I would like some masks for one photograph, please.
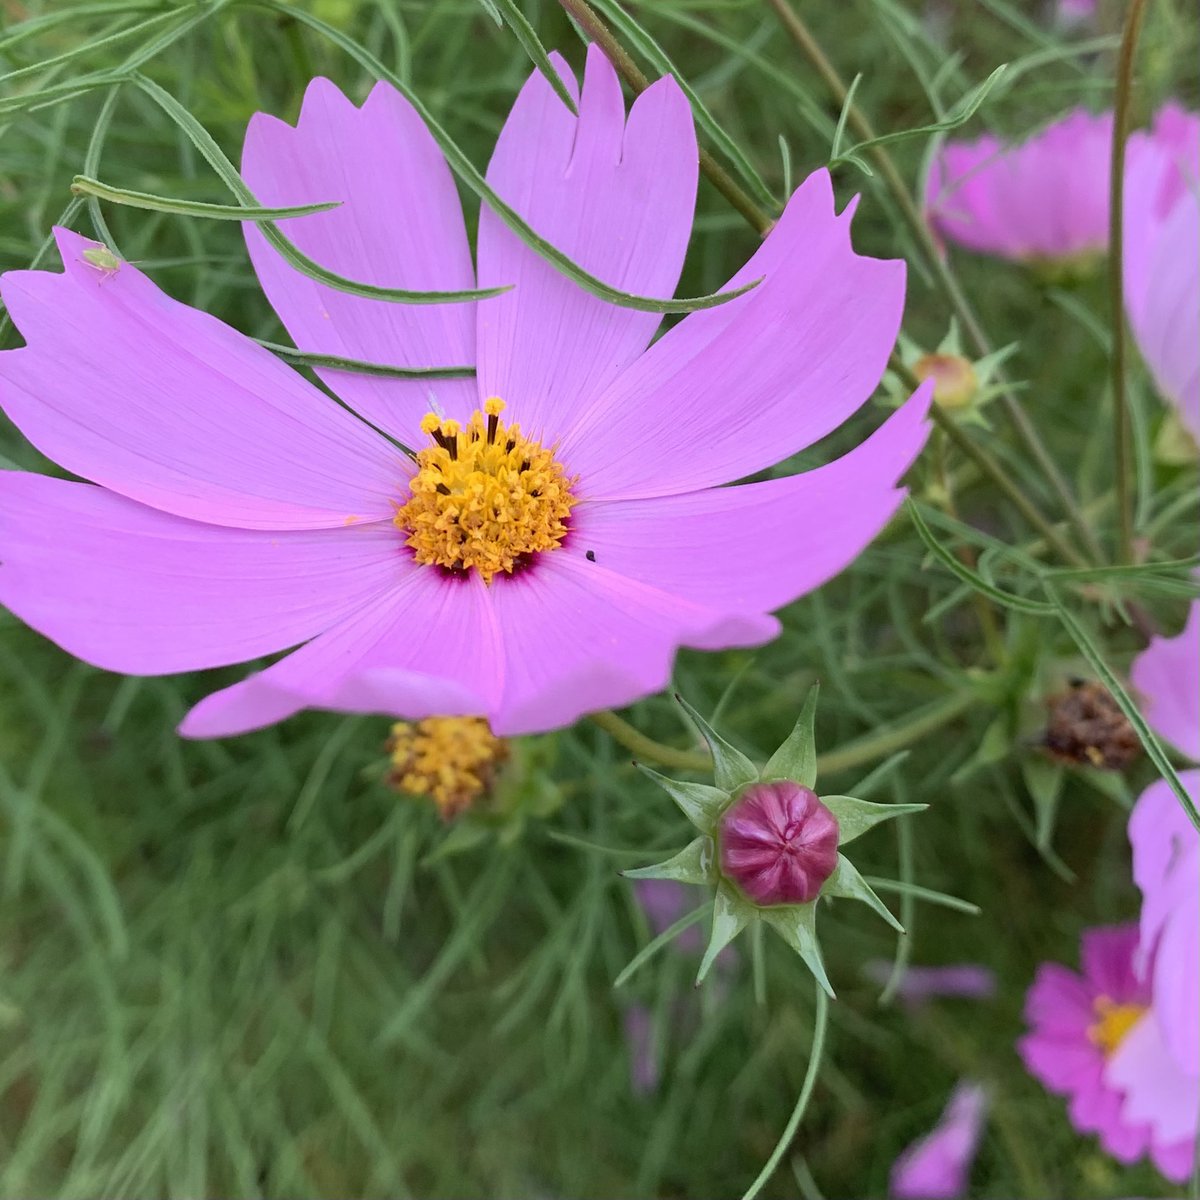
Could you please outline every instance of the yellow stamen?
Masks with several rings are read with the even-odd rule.
[[[477,570],[486,584],[499,572],[510,573],[534,554],[558,548],[569,529],[565,521],[576,501],[570,490],[576,480],[568,478],[552,451],[523,436],[518,425],[507,426],[499,419],[505,404],[495,396],[474,412],[464,428],[459,423],[428,412],[420,425],[435,443],[417,453],[418,470],[410,482],[410,497],[394,516],[395,524],[409,534],[406,544],[414,550],[416,561],[455,571]]]
[[[435,717],[413,722],[394,723],[387,746],[393,764],[387,781],[398,790],[414,795],[432,797],[442,817],[448,819],[462,812],[491,789],[498,771],[509,755],[508,743],[492,735],[486,719],[473,717]]]
[[[1102,1050],[1105,1057],[1110,1057],[1146,1012],[1146,1006],[1134,1003],[1118,1004],[1106,996],[1098,996],[1094,1002],[1094,1009],[1098,1020],[1087,1029],[1089,1039]]]

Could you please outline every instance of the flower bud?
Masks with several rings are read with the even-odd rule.
[[[943,409],[962,409],[967,407],[975,397],[978,390],[979,382],[972,363],[961,355],[941,353],[924,354],[913,366],[913,373],[921,381],[934,379],[934,399]]]
[[[788,779],[750,785],[720,819],[718,831],[721,871],[752,902],[761,906],[799,904],[814,901],[838,864],[838,821],[812,790]]]

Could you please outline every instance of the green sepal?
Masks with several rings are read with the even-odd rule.
[[[741,933],[759,911],[743,898],[728,884],[723,882],[718,887],[715,895],[710,939],[699,968],[695,983],[700,986],[720,952]]]
[[[713,883],[715,879],[715,850],[712,838],[701,835],[681,851],[663,862],[641,868],[629,869],[622,872],[623,877],[635,879],[665,879],[687,884],[704,885]]]
[[[848,859],[839,854],[837,867],[822,889],[822,895],[859,900],[870,907],[899,933],[904,934],[904,928]]]
[[[637,767],[667,792],[690,822],[703,833],[711,834],[720,815],[729,802],[729,794],[708,784],[680,781],[665,776],[638,762]]]
[[[708,745],[713,759],[715,787],[729,793],[733,792],[758,778],[758,771],[748,757],[720,737],[688,702],[676,693],[676,698],[704,738]]]
[[[832,813],[838,822],[839,830],[838,845],[844,845],[860,836],[878,824],[896,817],[923,812],[929,807],[924,804],[884,804],[864,801],[851,796],[832,795],[820,797],[821,801]]]
[[[815,921],[817,901],[804,904],[759,910],[762,919],[768,923],[801,958],[811,971],[818,984],[832,1000],[836,998],[826,972],[815,928]]]
[[[814,726],[819,687],[819,683],[814,683],[808,692],[795,726],[783,744],[774,752],[761,773],[763,781],[784,779],[791,780],[810,789],[815,787],[817,772]]]

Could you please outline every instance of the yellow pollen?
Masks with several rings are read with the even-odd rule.
[[[432,797],[443,819],[449,819],[469,808],[492,787],[498,771],[509,755],[508,743],[492,735],[486,719],[473,717],[433,717],[413,723],[399,722],[394,724],[386,747],[392,758],[388,781],[391,786],[408,794]]]
[[[576,480],[568,478],[552,451],[523,436],[518,425],[507,426],[499,419],[505,403],[492,396],[465,425],[428,412],[420,424],[434,443],[417,453],[418,470],[410,482],[410,497],[394,516],[395,524],[408,533],[406,544],[414,550],[416,561],[455,571],[477,570],[486,584],[499,572],[510,573],[533,554],[558,548],[569,529],[565,521],[576,501],[570,490]]]
[[[1093,1003],[1097,1021],[1088,1028],[1087,1033],[1090,1040],[1101,1049],[1106,1058],[1112,1055],[1146,1011],[1146,1006],[1134,1003],[1118,1004],[1106,996],[1098,996]]]

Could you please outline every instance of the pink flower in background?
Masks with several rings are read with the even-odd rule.
[[[1157,780],[1140,796],[1131,813],[1128,830],[1133,853],[1133,875],[1142,895],[1138,972],[1149,981],[1158,1048],[1177,1065],[1186,1082],[1180,1094],[1168,1095],[1153,1073],[1145,1069],[1145,1056],[1130,1054],[1130,1062],[1114,1064],[1136,1111],[1167,1134],[1195,1138],[1200,1106],[1200,838],[1166,780]],[[1144,713],[1157,733],[1195,761],[1200,761],[1200,602],[1192,603],[1183,633],[1174,638],[1155,638],[1133,664],[1130,677],[1141,696]],[[1180,780],[1194,801],[1200,802],[1200,769],[1180,772]]]
[[[1131,1033],[1112,1059],[1109,1076],[1126,1094],[1125,1118],[1149,1123],[1160,1143],[1179,1143],[1166,1174],[1179,1181],[1190,1175],[1200,1115],[1200,836],[1167,783],[1159,779],[1136,802],[1129,823],[1134,878],[1144,897],[1140,917],[1140,948],[1134,967],[1150,986],[1150,1014]],[[1200,801],[1200,770],[1180,772],[1180,779],[1194,800]]]
[[[906,1149],[892,1167],[889,1193],[897,1200],[952,1200],[965,1192],[971,1167],[975,1158],[988,1105],[987,1093],[979,1083],[964,1081],[958,1084],[936,1126],[930,1133]]]
[[[1096,0],[1057,0],[1055,7],[1055,18],[1058,25],[1065,30],[1072,30],[1084,25],[1088,25],[1094,22],[1096,14]]]
[[[630,1089],[635,1095],[642,1096],[650,1095],[657,1091],[661,1081],[661,1067],[659,1049],[656,1043],[653,1018],[649,1009],[644,1004],[632,1003],[623,1012],[623,1027],[629,1057],[630,1077]]]
[[[925,205],[929,220],[940,236],[973,250],[1012,259],[1037,262],[1071,260],[1104,253],[1108,244],[1109,185],[1112,131],[1112,113],[1094,115],[1078,109],[1020,144],[1007,143],[990,134],[968,142],[947,141],[933,158],[925,184]]]
[[[1144,716],[1157,734],[1195,761],[1200,762],[1200,600],[1190,605],[1184,629],[1174,638],[1154,637],[1144,651],[1133,660],[1129,679],[1139,696]]]
[[[912,1007],[919,1007],[931,999],[944,997],[982,1000],[991,999],[997,990],[995,973],[981,964],[962,963],[942,966],[910,966],[905,969],[896,994],[903,1003]],[[864,965],[863,974],[872,982],[884,987],[891,977],[893,965],[890,960],[874,959]]]
[[[1126,176],[1123,271],[1126,313],[1142,354],[1162,395],[1177,407],[1182,423],[1200,441],[1200,269],[1200,117],[1171,104],[1160,111],[1151,134],[1141,135]]]
[[[1137,975],[1138,926],[1130,925],[1087,930],[1082,937],[1082,976],[1056,964],[1042,964],[1026,999],[1025,1014],[1031,1030],[1017,1045],[1027,1069],[1051,1091],[1068,1097],[1070,1120],[1080,1132],[1097,1134],[1105,1151],[1122,1163],[1131,1163],[1148,1153],[1160,1172],[1177,1182],[1189,1175],[1195,1142],[1197,1095],[1195,1077],[1184,1071],[1166,1048],[1151,1003],[1150,987]]]
[[[636,898],[645,915],[653,933],[658,936],[696,907],[696,892],[685,885],[671,880],[635,880],[633,887]],[[692,925],[679,934],[674,943],[676,948],[687,953],[700,953],[703,949],[703,939],[698,925]]]
[[[903,496],[896,483],[925,442],[928,387],[843,459],[801,475],[733,487],[719,486],[770,467],[838,428],[875,390],[897,333],[904,299],[904,264],[857,256],[825,171],[808,178],[734,284],[764,280],[744,297],[683,319],[651,347],[660,317],[598,301],[527,248],[485,205],[474,267],[458,196],[439,149],[408,102],[381,83],[360,109],[323,79],[309,85],[297,127],[256,115],[246,137],[243,173],[262,204],[340,201],[338,209],[282,223],[299,248],[332,270],[376,285],[448,291],[513,284],[512,291],[478,304],[408,305],[375,301],[328,288],[293,270],[252,227],[246,236],[259,281],[300,348],[406,367],[474,364],[478,379],[398,380],[324,369],[320,376],[349,406],[417,454],[415,461],[248,338],[167,296],[130,264],[102,271],[84,259],[86,239],[57,231],[65,273],[10,272],[2,295],[28,346],[0,356],[0,404],[33,444],[86,483],[0,472],[0,603],[78,657],[113,671],[153,675],[235,663],[301,645],[281,661],[200,702],[180,727],[189,736],[235,735],[312,707],[403,716],[482,715],[503,735],[548,729],[663,688],[679,645],[708,649],[763,644],[779,632],[772,612],[844,569],[888,521]],[[521,92],[501,133],[488,172],[489,183],[545,237],[615,288],[668,296],[681,271],[693,215],[698,159],[690,108],[673,79],[659,80],[626,113],[615,71],[593,46],[576,119],[536,71]]]

